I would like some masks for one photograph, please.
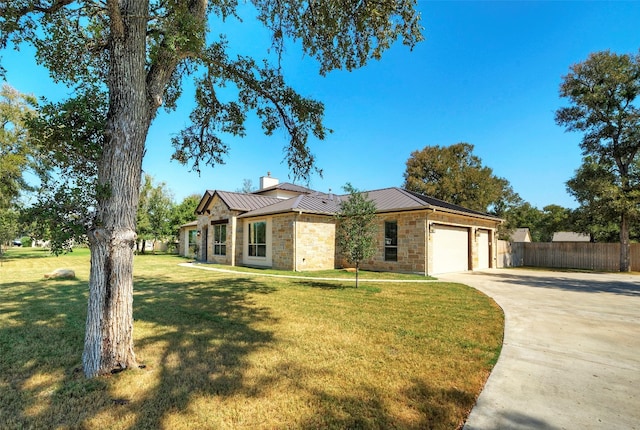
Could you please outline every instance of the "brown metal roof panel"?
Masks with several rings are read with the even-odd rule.
[[[301,195],[297,197],[285,200],[281,200],[274,204],[253,210],[242,215],[239,217],[251,217],[281,213],[294,212],[313,213],[327,215],[334,215],[337,211],[339,207],[339,200],[336,198],[322,198],[306,195]]]
[[[497,219],[498,220],[501,219],[493,215],[478,211],[473,210],[441,200],[428,196],[406,190],[406,192],[411,194],[415,196],[431,206],[435,208],[439,208],[443,209],[471,215]]]
[[[262,189],[258,190],[252,193],[258,195],[264,192],[275,190],[282,190],[302,193],[305,194],[310,194],[315,192],[314,190],[298,185],[286,182],[281,183]]]
[[[243,193],[228,192],[224,191],[216,191],[216,193],[231,210],[245,211],[244,212],[253,210],[279,202],[281,200],[276,198]]]
[[[394,187],[384,189],[369,191],[368,194],[369,199],[375,202],[378,211],[402,210],[413,209],[418,209],[425,206],[424,202],[405,192],[405,190]]]

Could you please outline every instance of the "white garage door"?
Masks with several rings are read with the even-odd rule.
[[[486,269],[490,267],[490,259],[489,234],[489,230],[477,230],[478,238],[478,269]]]
[[[467,228],[463,228],[444,225],[434,225],[432,236],[433,250],[433,274],[466,271],[469,269],[469,232]]]

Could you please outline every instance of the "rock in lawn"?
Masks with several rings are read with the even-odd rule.
[[[75,274],[74,270],[70,269],[66,269],[62,268],[63,269],[57,269],[50,273],[44,275],[45,280],[46,279],[73,279],[75,278]]]

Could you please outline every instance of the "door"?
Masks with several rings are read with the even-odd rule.
[[[200,249],[200,260],[205,262],[208,261],[208,229],[205,225],[202,230]]]
[[[478,264],[477,269],[486,269],[490,268],[490,234],[489,230],[485,230],[479,229],[476,234],[477,234],[478,258]]]
[[[432,234],[433,266],[433,274],[455,272],[460,272],[469,270],[469,228],[445,225],[434,225]]]

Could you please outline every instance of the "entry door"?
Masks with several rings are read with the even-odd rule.
[[[477,234],[478,242],[477,240],[478,252],[478,269],[486,269],[490,268],[490,232],[487,230],[477,230]]]
[[[202,230],[202,234],[200,248],[200,259],[205,262],[208,261],[208,229],[209,228],[205,227]]]
[[[433,274],[455,272],[460,272],[469,270],[469,229],[467,228],[445,225],[434,225],[432,236],[433,250]]]

